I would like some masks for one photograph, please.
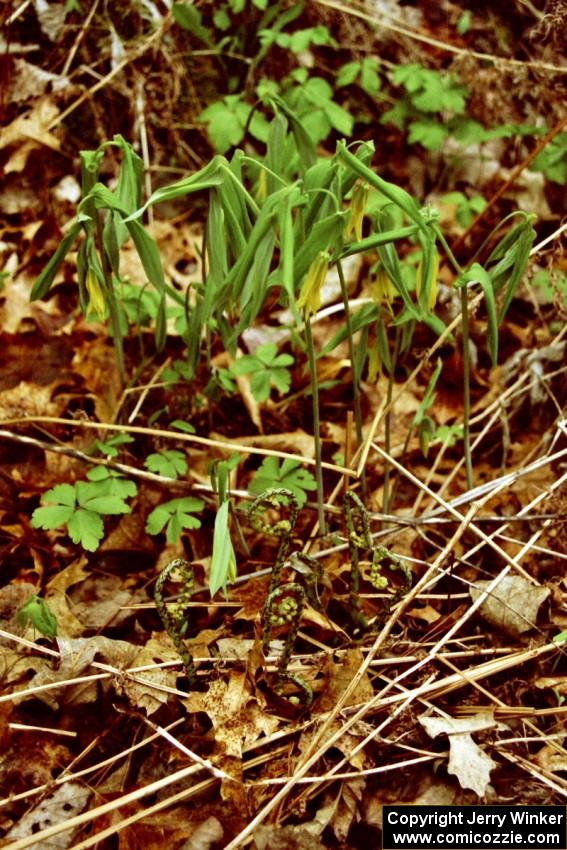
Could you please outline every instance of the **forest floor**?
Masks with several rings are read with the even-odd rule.
[[[567,263],[565,252],[567,157],[565,3],[540,2],[284,3],[240,2],[186,4],[130,0],[118,14],[110,3],[7,3],[2,10],[0,197],[0,646],[0,847],[198,850],[221,848],[364,848],[382,846],[382,805],[566,804],[567,790],[566,726],[567,556]],[[116,285],[123,356],[108,311],[100,233],[71,245],[39,299],[29,300],[32,288],[72,226],[88,171],[78,155],[120,135],[140,154],[143,196],[204,167],[216,153],[264,157],[269,110],[250,112],[260,80],[299,113],[322,161],[330,162],[340,138],[375,144],[371,170],[435,213],[457,263],[482,270],[469,276],[467,351],[463,346],[462,278],[440,246],[431,280],[436,320],[408,322],[402,307],[419,303],[427,249],[412,236],[397,242],[399,256],[371,247],[339,262],[355,327],[350,347],[334,250],[319,305],[297,299],[294,310],[273,285],[230,351],[222,322],[237,321],[228,309],[192,331],[201,285],[213,277],[215,187],[151,207],[142,221],[157,248],[172,300],[161,306],[137,242],[123,242]],[[126,146],[101,149],[92,173],[114,191]],[[385,203],[375,186],[361,202],[358,241],[370,237]],[[262,205],[276,166],[245,174],[251,211]],[[266,267],[271,276],[284,256],[284,227],[278,217]],[[322,480],[318,481],[313,396],[319,400]],[[485,266],[499,283],[491,301],[478,283]],[[236,265],[239,253],[229,244],[223,262]],[[339,205],[356,207],[356,186]],[[308,336],[317,355],[314,388]],[[392,228],[409,223],[396,208]]]

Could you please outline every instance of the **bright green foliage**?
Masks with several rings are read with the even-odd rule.
[[[464,112],[465,108],[467,92],[466,88],[456,83],[452,77],[448,74],[443,75],[434,70],[424,68],[416,63],[404,66],[398,66],[393,73],[393,81],[398,85],[403,85],[415,108],[425,112],[441,112],[446,110],[456,114]]]
[[[326,26],[320,25],[318,26],[296,31],[292,33],[280,32],[270,29],[264,29],[259,31],[259,40],[263,47],[268,47],[274,44],[284,49],[288,49],[297,54],[311,46],[312,44],[317,46],[328,45],[335,47],[337,46],[336,42],[331,36]]]
[[[442,123],[438,123],[429,119],[424,120],[415,120],[409,123],[408,141],[411,145],[417,143],[429,150],[437,150],[447,137],[447,129]]]
[[[435,432],[434,441],[443,443],[450,447],[454,446],[457,442],[463,438],[463,429],[462,425],[456,424],[451,425],[443,425],[438,427]]]
[[[202,23],[202,16],[200,11],[192,4],[179,2],[173,4],[172,11],[173,17],[177,24],[190,33],[209,47],[213,49],[214,45],[209,31]]]
[[[221,100],[216,101],[203,110],[198,119],[207,124],[208,132],[212,143],[217,151],[224,153],[230,148],[239,144],[244,137],[245,131],[252,107],[243,101],[241,95],[227,95]],[[267,139],[268,125],[266,120],[259,112],[255,110],[249,124],[249,130],[253,137],[264,143]]]
[[[202,511],[205,503],[200,499],[193,497],[183,497],[174,499],[160,505],[149,514],[145,528],[146,532],[151,535],[157,535],[166,529],[166,539],[168,543],[176,542],[184,529],[198,529],[201,525],[201,521],[192,514]]]
[[[103,467],[97,467],[89,473],[95,480],[77,482],[73,485],[67,484],[60,484],[44,493],[42,497],[43,506],[34,510],[30,524],[35,528],[52,529],[66,526],[67,532],[74,543],[79,543],[88,551],[95,551],[104,535],[103,516],[124,514],[130,512],[129,506],[124,502],[123,497],[134,495],[136,488],[133,483],[112,475]]]
[[[146,327],[156,320],[159,313],[160,303],[160,295],[154,290],[124,281],[117,282],[116,288],[120,299],[120,304],[128,321],[138,327]],[[127,333],[127,327],[123,327],[124,333]]]
[[[467,10],[462,13],[457,23],[456,29],[459,35],[465,35],[469,30],[471,26],[472,18],[471,10]]]
[[[255,474],[249,485],[250,492],[256,495],[260,495],[266,490],[274,488],[284,488],[290,490],[296,497],[301,508],[307,501],[307,491],[312,491],[316,489],[316,483],[314,478],[308,471],[304,470],[298,462],[286,458],[280,463],[278,458],[269,456],[264,459],[260,467]]]
[[[302,67],[294,70],[283,82],[283,96],[286,102],[297,114],[309,136],[316,143],[326,138],[333,129],[347,137],[352,134],[354,120],[351,114],[333,99],[333,90],[329,83],[321,77],[315,76],[310,76],[308,70]]]
[[[543,149],[529,166],[531,170],[541,171],[547,179],[557,183],[563,185],[567,182],[567,131],[559,134]]]
[[[435,426],[432,419],[427,414],[427,410],[433,404],[435,397],[435,388],[442,369],[442,362],[439,357],[436,366],[436,367],[431,377],[418,409],[415,414],[411,427],[418,430],[422,453],[426,457],[428,453],[431,438],[434,434]]]
[[[112,141],[104,143],[95,150],[84,150],[80,152],[82,198],[77,208],[77,216],[49,262],[32,287],[31,300],[46,297],[66,256],[81,235],[77,258],[77,276],[81,309],[86,316],[94,312],[102,318],[109,314],[119,373],[124,376],[124,361],[122,337],[126,329],[126,316],[116,294],[116,287],[120,280],[120,249],[127,239],[131,237],[148,281],[159,291],[155,328],[156,348],[161,349],[165,343],[165,279],[157,245],[139,221],[135,220],[135,213],[141,202],[143,162],[121,135],[115,135]],[[111,191],[98,180],[106,147],[117,147],[121,155],[121,164],[115,189]]]
[[[339,71],[336,78],[336,88],[340,88],[357,82],[360,87],[367,94],[371,97],[375,97],[379,91],[381,86],[381,82],[378,70],[378,64],[374,58],[370,57],[365,58],[347,63],[342,66]]]
[[[229,493],[229,474],[238,466],[241,456],[237,453],[233,453],[228,460],[220,462],[216,461],[211,464],[210,469],[211,483],[217,494],[218,502],[218,508],[215,520],[210,572],[209,577],[209,589],[212,597],[221,588],[226,595],[227,583],[235,580],[237,572],[236,559],[230,533],[230,523],[231,509]]]
[[[456,133],[462,121],[459,117],[465,110],[467,89],[455,82],[451,75],[425,68],[417,64],[397,66],[392,73],[393,84],[404,86],[405,94],[391,109],[384,113],[381,119],[381,123],[392,123],[401,129],[408,126],[408,142],[418,143],[430,150],[436,150],[448,135]],[[478,124],[479,132],[484,129]]]
[[[271,386],[275,386],[281,394],[288,392],[291,381],[291,376],[287,367],[293,364],[294,358],[288,354],[277,354],[277,346],[273,343],[265,343],[258,348],[254,354],[242,356],[231,365],[230,370],[235,375],[242,375],[247,374],[251,375],[251,390],[256,401],[260,403],[266,401],[269,397]]]
[[[111,495],[122,499],[131,498],[135,496],[137,492],[136,484],[132,481],[123,477],[120,473],[101,465],[91,468],[87,473],[87,477],[90,482],[97,483],[101,489],[101,494],[103,490]]]
[[[193,425],[182,420],[175,420],[171,422],[171,427],[176,428],[184,433],[193,434],[195,433],[195,429]]]
[[[119,447],[126,444],[132,443],[134,440],[129,434],[120,432],[113,435],[104,441],[96,440],[94,444],[94,449],[110,458],[116,458],[119,453]]]
[[[52,639],[56,638],[58,625],[57,619],[44,600],[33,593],[18,611],[16,616],[19,623],[25,627],[29,623],[44,636]]]
[[[532,277],[531,284],[541,292],[547,302],[551,304],[556,298],[565,310],[567,308],[567,275],[558,270],[540,270]]]
[[[187,362],[179,359],[176,359],[171,366],[163,370],[162,374],[162,378],[165,383],[176,383],[180,381],[191,381],[191,372]]]
[[[219,391],[231,394],[237,391],[237,387],[234,380],[234,374],[228,369],[220,367],[212,369],[212,375],[204,391],[209,398],[214,398],[218,395]]]
[[[209,589],[212,597],[220,589],[226,592],[227,583],[234,582],[237,574],[236,558],[230,534],[229,523],[230,502],[227,498],[220,506],[215,517],[215,521],[209,581]]]
[[[481,196],[476,195],[469,198],[461,192],[457,191],[453,191],[442,196],[441,201],[445,204],[455,206],[455,215],[458,223],[461,227],[466,228],[470,225],[476,216],[483,211],[486,206],[486,200]]]
[[[184,475],[187,471],[188,467],[184,453],[178,450],[165,450],[160,452],[150,454],[146,459],[144,464],[148,470],[163,476],[176,480],[179,475]]]

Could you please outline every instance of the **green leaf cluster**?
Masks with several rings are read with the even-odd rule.
[[[178,450],[165,450],[160,452],[150,454],[146,459],[144,464],[148,470],[155,473],[171,479],[175,480],[181,475],[186,474],[188,467],[184,453]]]
[[[557,135],[537,156],[530,165],[530,170],[541,171],[548,180],[564,185],[567,181],[567,131]]]
[[[201,525],[200,520],[193,515],[203,510],[204,502],[200,499],[193,497],[183,497],[171,500],[158,506],[148,515],[145,530],[149,535],[157,535],[165,529],[167,543],[174,543],[179,539],[184,529],[198,529]]]
[[[377,95],[381,87],[381,79],[378,70],[378,62],[372,57],[364,57],[363,59],[349,62],[342,65],[336,77],[335,84],[336,88],[340,88],[357,83],[366,94],[373,98]]]
[[[316,490],[317,486],[313,475],[302,467],[298,462],[287,458],[280,461],[277,457],[268,456],[264,460],[252,479],[249,485],[250,492],[256,495],[260,495],[266,490],[274,488],[284,488],[292,492],[296,497],[301,508],[306,502],[308,497],[306,492]]]
[[[251,375],[250,387],[256,401],[260,403],[268,399],[271,387],[275,386],[281,394],[287,393],[290,387],[291,375],[287,367],[293,364],[294,358],[288,354],[278,354],[277,346],[273,343],[265,343],[257,348],[253,354],[241,356],[231,365],[230,370],[234,375]]]
[[[66,483],[57,485],[44,493],[42,497],[43,507],[36,508],[32,515],[31,524],[33,528],[52,529],[66,527],[68,535],[74,543],[81,544],[86,551],[95,551],[104,535],[103,516],[126,514],[130,512],[130,508],[124,500],[136,495],[136,484],[111,473],[104,467],[96,467],[88,473],[89,481],[78,481],[73,485]]]
[[[413,106],[418,110],[428,113],[439,113],[447,111],[456,114],[463,113],[466,105],[467,89],[456,82],[450,74],[442,74],[437,71],[425,68],[417,63],[395,67],[392,76],[395,85],[402,85],[405,89]]]

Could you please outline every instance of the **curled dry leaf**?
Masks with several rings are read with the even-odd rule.
[[[490,624],[497,627],[511,636],[516,637],[535,627],[538,611],[540,607],[550,594],[550,590],[544,587],[535,586],[520,576],[505,576],[498,585],[481,604],[478,610],[480,615]],[[491,583],[490,581],[478,581],[470,588],[470,594],[473,602],[477,600],[483,592]]]
[[[435,738],[442,734],[447,734],[449,739],[449,760],[447,769],[450,774],[455,775],[463,789],[471,789],[480,797],[485,796],[490,780],[490,773],[497,765],[472,739],[472,733],[489,729],[500,728],[501,724],[497,723],[490,714],[486,713],[463,719],[423,716],[418,719],[430,737]]]

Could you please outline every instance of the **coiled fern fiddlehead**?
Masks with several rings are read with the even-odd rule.
[[[382,567],[386,566],[391,570],[399,570],[403,573],[405,581],[386,602],[377,616],[376,625],[380,628],[389,611],[401,597],[410,590],[413,578],[409,564],[384,546],[375,546],[371,536],[369,515],[363,503],[355,492],[347,491],[344,497],[343,508],[348,540],[351,567],[349,593],[349,607],[351,619],[355,628],[367,629],[368,624],[361,607],[359,592],[360,582],[359,556],[361,551],[369,551],[372,555],[370,574],[370,581],[376,589],[385,589],[389,584],[388,578],[382,573]]]
[[[194,581],[193,567],[185,560],[177,558],[169,562],[160,573],[156,583],[154,594],[156,608],[165,628],[176,648],[182,660],[190,687],[194,687],[197,677],[193,657],[185,645],[183,637],[187,627],[188,619],[188,605],[193,591]],[[181,590],[179,598],[175,602],[166,603],[163,598],[163,588],[166,581],[174,577],[174,573],[178,573],[176,580],[181,583]]]
[[[277,668],[276,693],[282,694],[285,682],[293,682],[302,692],[302,703],[307,706],[312,702],[313,696],[312,688],[301,677],[291,674],[287,670],[299,628],[307,596],[312,599],[313,575],[321,574],[320,564],[309,557],[293,553],[290,559],[290,564],[295,570],[298,577],[303,579],[307,589],[298,581],[281,583],[281,575],[289,550],[292,536],[299,512],[298,500],[292,492],[284,488],[274,488],[266,491],[259,496],[250,507],[249,512],[250,521],[254,528],[263,533],[279,537],[280,543],[272,571],[268,592],[262,613],[263,639],[263,652],[268,653],[273,629],[287,626],[283,649],[279,657]],[[281,511],[285,505],[288,509],[288,517],[269,524],[265,520],[265,512],[271,508]]]

